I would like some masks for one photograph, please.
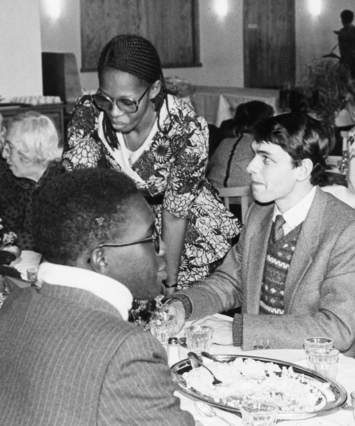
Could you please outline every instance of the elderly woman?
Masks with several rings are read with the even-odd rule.
[[[23,250],[34,250],[32,238],[30,215],[32,194],[34,190],[41,182],[44,177],[59,173],[63,169],[59,162],[62,153],[56,128],[51,118],[33,111],[17,115],[9,122],[2,150],[3,159],[0,164],[0,212],[4,225],[18,235],[17,244]]]
[[[64,155],[64,164],[69,170],[82,167],[111,167],[123,171],[134,180],[154,209],[156,216],[156,227],[167,248],[166,253],[168,274],[167,285],[169,294],[177,287],[181,288],[207,276],[224,257],[231,245],[231,241],[239,232],[239,224],[216,197],[216,193],[205,178],[205,172],[208,156],[208,129],[206,121],[197,115],[188,103],[167,93],[158,54],[153,45],[142,37],[134,35],[120,35],[113,38],[103,49],[98,64],[99,89],[95,95],[82,97],[75,108],[68,132],[69,149]]]

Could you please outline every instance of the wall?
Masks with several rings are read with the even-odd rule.
[[[41,51],[74,52],[80,68],[80,0],[1,0],[0,26],[2,33],[0,40],[0,50],[1,58],[5,58],[6,66],[0,67],[0,95],[11,96],[40,94],[42,89],[41,66]],[[210,85],[243,86],[243,57],[242,53],[243,35],[242,16],[243,0],[226,0],[230,8],[229,14],[223,19],[216,16],[213,6],[223,0],[199,0],[200,18],[200,31],[201,67],[172,69],[165,70],[165,75],[179,75],[194,83]],[[305,66],[313,60],[330,51],[337,41],[333,30],[340,28],[339,12],[345,8],[355,10],[355,0],[323,0],[323,13],[317,18],[311,18],[307,8],[308,2],[313,0],[296,0],[296,46],[297,80],[301,77]],[[82,88],[95,89],[97,85],[96,73],[82,73],[81,78]],[[57,21],[50,18],[47,12],[48,3],[62,5],[61,16]]]
[[[0,74],[0,96],[8,97],[26,95],[38,95],[42,93],[41,56],[40,16],[39,11],[39,0],[1,0],[0,26],[1,30],[0,45],[0,55],[1,59]]]
[[[214,5],[222,0],[199,0],[200,30],[200,46],[202,67],[170,69],[163,70],[166,76],[172,76],[177,75],[197,84],[235,86],[244,86],[242,44],[243,31],[242,24],[242,0],[226,0],[231,12],[224,18],[218,18],[214,10]],[[61,18],[56,22],[49,19],[47,12],[47,4],[54,0],[41,0],[41,17],[42,51],[71,52],[75,53],[79,69],[81,63],[80,40],[80,0],[60,0],[63,6]],[[81,73],[81,83],[83,88],[90,90],[97,88],[97,73]]]
[[[342,28],[341,22],[339,17],[340,13],[343,9],[349,9],[355,11],[355,0],[321,0],[322,6],[322,11],[320,15],[316,17],[310,15],[307,5],[315,0],[296,0],[296,72],[297,80],[301,81],[307,69],[307,64],[311,64],[313,61],[318,60],[325,54],[329,53],[332,48],[337,44],[337,37],[332,31]],[[337,48],[334,53],[339,53]]]

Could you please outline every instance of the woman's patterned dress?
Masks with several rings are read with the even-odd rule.
[[[188,102],[169,95],[160,111],[158,119],[139,153],[133,151],[133,156],[129,157],[122,134],[113,130],[106,116],[95,107],[89,95],[85,95],[76,104],[68,130],[68,147],[63,156],[63,163],[67,169],[86,167],[112,167],[125,172],[133,178],[139,188],[143,190],[155,212],[157,229],[161,230],[162,209],[173,215],[187,220],[185,240],[178,275],[179,288],[187,287],[196,281],[204,278],[220,263],[231,246],[231,241],[239,234],[240,225],[237,219],[226,209],[219,199],[215,190],[205,177],[205,173],[208,157],[208,128],[205,120],[197,116]]]

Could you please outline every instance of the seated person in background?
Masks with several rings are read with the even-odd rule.
[[[303,114],[289,113],[270,118],[258,124],[255,129],[254,157],[248,166],[253,196],[256,201],[250,208],[238,243],[231,250],[220,267],[202,282],[183,292],[177,293],[169,300],[171,313],[176,316],[178,327],[182,325],[185,319],[195,319],[241,306],[243,313],[235,315],[233,323],[227,321],[215,335],[219,343],[240,345],[246,350],[252,349],[255,342],[261,339],[269,340],[271,348],[302,348],[304,339],[310,336],[327,336],[334,340],[335,347],[350,355],[355,355],[355,243],[355,211],[331,195],[319,190],[317,183],[323,172],[328,143],[323,128],[317,120]]]
[[[252,130],[256,123],[261,120],[272,116],[274,112],[272,106],[260,101],[251,101],[238,105],[233,121],[234,123],[234,136],[225,139],[221,142],[212,156],[207,169],[207,178],[217,187],[242,186],[250,184],[250,177],[245,169],[253,157],[252,145],[253,139]]]
[[[30,217],[32,193],[37,186],[41,184],[45,176],[49,177],[58,173],[63,169],[59,162],[53,161],[61,159],[62,149],[59,145],[58,133],[54,124],[50,118],[35,111],[18,114],[10,121],[2,150],[2,158],[0,164],[0,211],[5,226],[17,234],[19,247],[23,250],[34,250],[33,243]]]
[[[162,281],[166,276],[163,247],[159,247],[154,230],[154,215],[130,178],[119,172],[107,169],[85,169],[63,174],[43,184],[35,194],[33,200],[33,221],[35,241],[45,260],[39,267],[37,288],[13,289],[0,311],[0,340],[2,344],[0,355],[0,423],[7,426],[32,425],[40,426],[57,425],[87,426],[92,425],[193,425],[194,421],[188,413],[180,410],[177,398],[173,396],[174,388],[163,347],[151,334],[127,322],[132,296],[145,298],[154,297],[161,291]]]
[[[219,145],[221,141],[227,138],[234,138],[236,135],[236,131],[235,127],[234,118],[230,119],[224,120],[218,128],[215,124],[208,123],[209,134],[208,153],[208,158],[210,159]]]

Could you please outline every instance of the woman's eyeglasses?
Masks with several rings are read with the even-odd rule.
[[[138,111],[139,105],[142,100],[148,91],[150,87],[149,85],[143,93],[137,100],[131,99],[127,97],[122,97],[115,99],[113,99],[103,93],[99,89],[97,93],[92,96],[93,101],[97,107],[105,112],[110,112],[115,104],[120,111],[131,114]]]

